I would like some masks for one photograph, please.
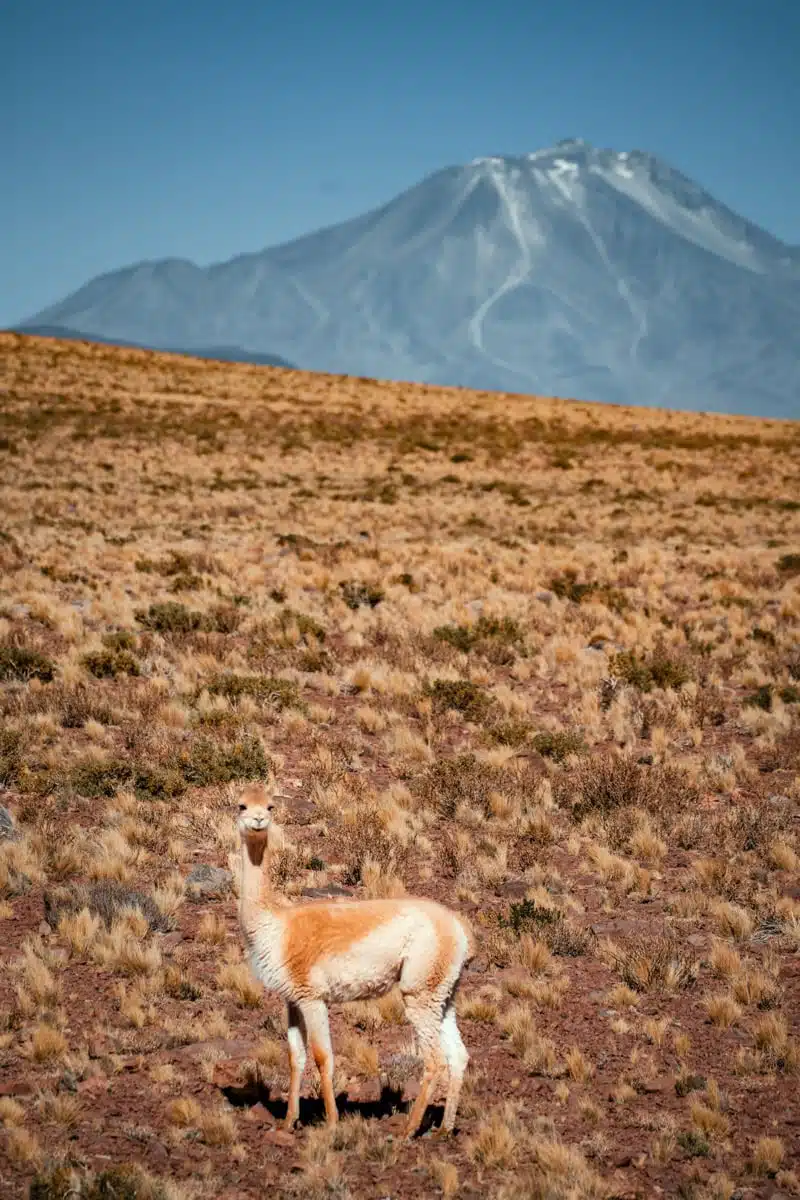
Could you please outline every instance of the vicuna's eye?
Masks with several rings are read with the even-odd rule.
[[[246,811],[246,804],[242,803],[241,802],[238,806],[240,812],[242,812]]]
[[[271,812],[275,809],[275,804],[270,802],[267,806],[267,811]]]

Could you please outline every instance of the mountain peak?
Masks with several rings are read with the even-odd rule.
[[[795,332],[800,322],[800,254],[736,214],[687,177],[647,151],[598,148],[576,137],[530,153],[486,156],[436,172],[380,207],[336,226],[205,269],[170,260],[128,268],[95,280],[32,320],[140,345],[196,347],[236,346],[249,353],[274,352],[306,369],[601,400],[789,416],[796,413],[800,356]]]

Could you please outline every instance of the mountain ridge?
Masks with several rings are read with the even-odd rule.
[[[103,274],[17,328],[50,323],[160,349],[168,341],[191,354],[204,345],[235,345],[248,354],[275,353],[305,369],[503,390],[525,390],[589,399],[782,416],[799,415],[800,249],[789,246],[721,203],[679,171],[646,152],[597,149],[576,138],[525,155],[481,157],[461,166],[444,167],[365,214],[278,245],[203,267],[181,258],[150,260]]]

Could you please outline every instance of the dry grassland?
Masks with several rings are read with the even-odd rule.
[[[626,409],[239,366],[0,334],[0,801],[14,818],[0,823],[0,1193],[37,1200],[209,1200],[226,1197],[510,1197],[533,1200],[669,1196],[698,1200],[800,1195],[800,428],[796,424]],[[210,893],[197,866],[229,867],[236,836],[230,803],[238,782],[272,773],[281,782],[285,841],[275,871],[287,896],[334,887],[359,896],[430,894],[469,914],[479,943],[458,1003],[471,1061],[456,1137],[398,1140],[419,1071],[397,996],[343,1007],[333,1019],[342,1120],[335,1134],[322,1129],[313,1073],[306,1081],[302,1128],[293,1138],[278,1129],[288,1085],[282,1010],[252,982],[242,958],[228,876]]]

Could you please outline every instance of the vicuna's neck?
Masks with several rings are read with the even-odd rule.
[[[241,915],[245,916],[254,910],[262,910],[271,906],[274,898],[270,876],[270,856],[266,838],[262,839],[243,839],[241,843],[240,908]]]

